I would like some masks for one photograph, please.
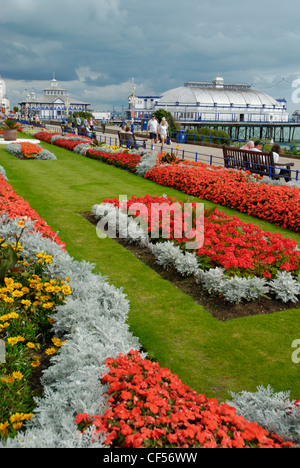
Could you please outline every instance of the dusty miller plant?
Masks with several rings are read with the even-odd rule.
[[[300,406],[295,405],[295,400],[290,400],[290,392],[283,392],[275,393],[271,386],[264,387],[260,385],[255,393],[243,391],[239,393],[230,392],[233,399],[227,402],[231,406],[235,407],[238,415],[241,415],[249,421],[254,421],[270,432],[277,433],[283,440],[289,440],[300,443]]]

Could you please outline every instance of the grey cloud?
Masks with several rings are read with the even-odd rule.
[[[109,100],[125,105],[130,91],[130,78],[134,76],[138,94],[159,94],[188,80],[212,80],[217,73],[223,75],[226,81],[252,83],[259,83],[261,87],[270,85],[270,76],[273,80],[271,90],[276,98],[285,93],[291,95],[291,85],[286,81],[275,87],[282,77],[296,77],[298,72],[298,52],[300,36],[298,24],[299,11],[298,0],[252,0],[251,4],[234,0],[215,0],[196,2],[192,0],[182,2],[171,0],[146,2],[141,0],[87,0],[81,3],[70,0],[11,0],[1,5],[0,30],[0,74],[9,82],[9,94],[18,93],[23,80],[33,81],[50,80],[53,72],[62,85],[78,95],[86,95],[99,107],[109,104]]]

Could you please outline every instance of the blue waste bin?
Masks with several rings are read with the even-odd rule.
[[[182,143],[180,144],[186,143],[187,139],[187,134],[186,130],[179,130],[178,132],[177,130],[177,134],[176,141],[178,143]]]
[[[148,123],[147,119],[143,119],[142,124],[142,129],[141,127],[142,131],[146,131],[147,129],[147,123]]]

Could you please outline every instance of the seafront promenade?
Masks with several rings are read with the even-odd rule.
[[[193,161],[204,162],[208,164],[220,166],[224,166],[224,164],[222,148],[213,146],[208,146],[197,144],[183,143],[179,143],[172,141],[170,145],[164,145],[164,151],[169,153],[170,152],[178,153],[178,157]],[[120,127],[114,126],[108,126],[105,133],[97,131],[97,138],[101,141],[105,141],[109,144],[114,144],[118,145],[118,138],[117,133],[120,129]],[[300,159],[291,156],[287,157],[281,157],[279,161],[283,163],[288,162],[294,162],[294,166],[292,170],[293,174],[293,178],[295,178],[295,171],[300,170]],[[145,135],[141,138],[146,140],[146,148],[151,150],[151,140]],[[154,151],[161,151],[161,144],[154,144]],[[138,136],[135,137],[138,141]],[[300,173],[299,175],[299,181],[300,179]]]
[[[224,163],[222,149],[219,147],[188,143],[179,143],[172,141],[170,145],[165,145],[164,151],[169,153],[172,152],[177,153],[178,157],[188,160],[202,162],[212,165],[219,166],[224,166]],[[104,133],[98,129],[96,132],[97,138],[100,142],[104,142],[109,145],[119,145],[118,132],[121,127],[108,125]],[[300,159],[292,156],[282,157],[279,159],[282,163],[294,161],[294,166],[292,170],[292,176],[294,180],[296,177],[296,170],[300,171]],[[151,140],[144,133],[141,139],[146,140],[146,149],[151,149]],[[153,151],[160,152],[162,148],[160,144],[154,144]],[[56,131],[61,131],[61,126],[46,125]],[[140,134],[136,134],[136,139],[138,140]],[[298,180],[300,180],[300,172],[299,176]]]

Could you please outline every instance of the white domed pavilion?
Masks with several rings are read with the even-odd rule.
[[[137,97],[137,102],[135,107],[137,115],[149,113],[159,109],[163,109],[171,113],[177,121],[188,123],[212,122],[260,122],[264,123],[273,122],[288,122],[288,113],[285,99],[276,99],[264,93],[252,89],[250,85],[234,83],[225,83],[223,77],[216,77],[213,81],[209,82],[201,81],[189,81],[183,86],[168,90],[159,96],[153,97]]]

